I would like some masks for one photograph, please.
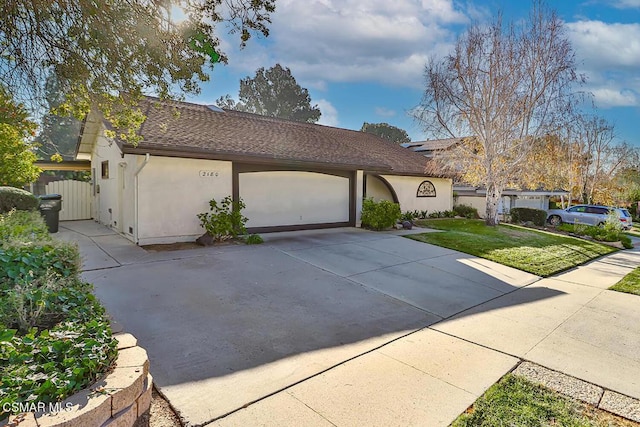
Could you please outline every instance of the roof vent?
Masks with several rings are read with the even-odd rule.
[[[224,110],[221,108],[215,105],[207,105],[208,108],[213,111],[217,112],[224,113]]]

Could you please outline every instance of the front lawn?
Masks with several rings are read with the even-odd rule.
[[[428,233],[405,236],[412,239],[444,247],[477,256],[544,277],[549,276],[576,266],[603,255],[616,251],[615,248],[590,241],[508,225],[500,225],[496,227],[487,227],[482,220],[455,219],[419,220],[420,225],[444,231],[443,233]]]
[[[594,409],[570,399],[540,385],[535,384],[522,377],[507,374],[502,380],[491,387],[475,402],[473,406],[452,423],[452,427],[536,426],[608,427],[631,426],[637,423],[619,418],[602,411]]]
[[[640,266],[630,273],[626,275],[623,279],[609,289],[612,290],[627,293],[638,295],[640,295]]]

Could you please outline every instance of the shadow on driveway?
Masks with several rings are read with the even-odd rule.
[[[153,378],[187,423],[196,424],[208,422],[247,404],[405,335],[537,281],[538,277],[463,254],[389,234],[375,233],[357,229],[265,234],[266,244],[255,246],[231,246],[191,252],[188,258],[174,252],[175,259],[154,260],[157,254],[150,254],[129,265],[84,273],[84,278],[94,284],[96,293],[111,315],[136,337],[149,354]],[[542,287],[522,289],[519,300],[534,301],[556,297],[563,292]]]

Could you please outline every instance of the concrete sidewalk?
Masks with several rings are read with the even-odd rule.
[[[633,398],[640,397],[640,297],[605,290],[640,263],[639,251],[622,251],[545,280],[488,261],[394,236],[352,229],[270,234],[260,247],[230,247],[151,253],[93,222],[62,223],[60,239],[79,241],[84,260],[85,277],[96,285],[97,294],[148,350],[155,379],[187,425],[357,426],[362,425],[399,426],[416,425],[447,426],[495,382],[525,359]],[[232,309],[256,320],[252,323],[229,323]],[[239,297],[228,300],[220,287],[226,283]],[[274,359],[264,358],[266,348],[277,348],[281,355]],[[252,363],[233,369],[239,355]],[[344,336],[333,344],[330,339],[339,329]],[[224,310],[226,318],[215,314],[214,305]],[[242,353],[216,353],[228,347]],[[211,370],[218,365],[229,373]],[[240,327],[233,338],[233,325]]]
[[[397,340],[287,389],[213,423],[220,426],[262,425],[283,426],[310,425],[328,426],[389,425],[403,426],[412,425],[447,426],[492,384],[523,360],[531,361],[611,391],[619,393],[623,404],[619,414],[628,416],[630,410],[637,412],[640,391],[640,297],[605,290],[640,264],[640,252],[626,251],[614,254],[548,279],[544,279]],[[553,298],[530,301],[525,289],[558,291]],[[631,405],[625,395],[634,398]]]

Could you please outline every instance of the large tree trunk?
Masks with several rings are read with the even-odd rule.
[[[495,226],[499,224],[498,213],[498,206],[501,196],[502,191],[494,184],[490,184],[487,186],[486,201],[486,212],[485,221],[486,225],[491,226]]]

